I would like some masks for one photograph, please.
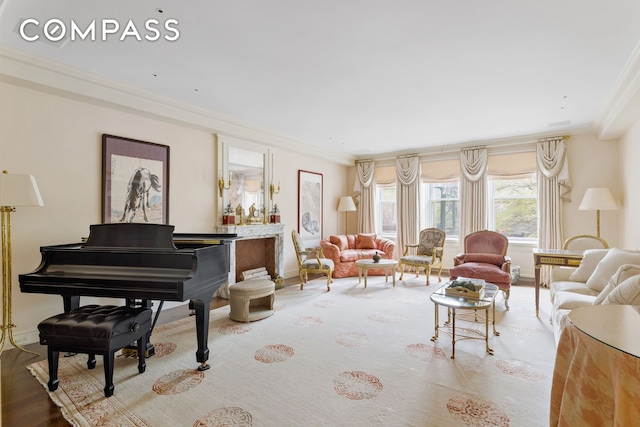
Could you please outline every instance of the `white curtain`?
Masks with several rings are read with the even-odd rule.
[[[537,175],[538,197],[538,231],[539,247],[547,249],[561,249],[562,241],[562,200],[570,197],[570,188],[568,176],[568,163],[565,145],[562,137],[539,139],[537,146],[537,161],[538,171]],[[540,283],[549,283],[550,275],[549,266],[541,268],[540,274]]]
[[[419,188],[420,164],[417,156],[411,156],[396,159],[397,187],[397,216],[398,220],[397,243],[398,252],[395,256],[401,256],[406,243],[418,243],[419,227]]]
[[[360,193],[361,197],[360,208],[358,212],[358,233],[375,233],[375,163],[372,159],[366,161],[360,161],[356,162],[356,177],[354,187],[354,191]]]
[[[465,236],[473,232],[485,229],[487,228],[487,204],[486,200],[487,186],[487,170],[488,156],[486,147],[478,147],[476,148],[463,149],[460,154],[461,171],[460,194],[461,217],[460,222],[460,241],[463,242]]]

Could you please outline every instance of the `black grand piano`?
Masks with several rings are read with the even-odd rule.
[[[199,370],[206,370],[210,366],[205,362],[209,359],[208,339],[210,303],[215,291],[228,280],[230,263],[229,242],[237,236],[230,234],[173,234],[174,226],[155,224],[119,223],[91,225],[89,237],[84,242],[40,247],[43,261],[33,273],[19,275],[21,292],[32,293],[57,294],[63,297],[65,313],[79,307],[81,296],[125,298],[128,304],[136,303],[149,304],[151,300],[170,301],[190,301],[190,308],[195,311],[197,343],[196,359],[200,363]]]

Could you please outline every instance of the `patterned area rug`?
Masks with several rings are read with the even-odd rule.
[[[59,371],[60,387],[50,395],[71,423],[80,426],[516,426],[548,426],[549,400],[555,348],[549,321],[548,293],[542,289],[540,318],[535,316],[533,287],[512,287],[510,311],[505,311],[502,294],[496,298],[496,328],[501,335],[488,338],[495,355],[486,354],[484,341],[463,339],[456,344],[456,359],[451,359],[451,338],[443,332],[435,343],[430,340],[434,333],[434,306],[428,297],[439,285],[424,286],[423,277],[399,281],[395,288],[382,277],[370,277],[366,290],[355,278],[336,279],[329,293],[322,278],[308,283],[303,291],[291,286],[277,291],[275,315],[246,325],[229,320],[227,306],[211,311],[209,344],[211,369],[203,372],[196,371],[194,318],[187,318],[156,328],[152,337],[157,353],[147,361],[146,373],[138,375],[136,359],[117,357],[114,376],[115,394],[108,399],[103,396],[104,381],[101,356],[95,369],[87,370],[85,354],[61,359]],[[45,388],[48,376],[46,359],[28,367]],[[476,336],[484,327],[484,320],[476,323],[457,321],[457,326]],[[442,307],[440,321],[447,315]]]

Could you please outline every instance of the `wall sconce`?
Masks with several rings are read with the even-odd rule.
[[[270,185],[270,200],[273,200],[273,195],[275,194],[279,194],[280,190],[280,182],[279,182],[277,187],[277,191],[276,192],[276,188],[272,182]]]
[[[223,197],[223,191],[225,190],[229,190],[231,187],[232,182],[231,177],[231,172],[230,174],[228,184],[229,185],[225,186],[225,182],[221,174],[220,177],[218,181],[219,195],[221,197]]]

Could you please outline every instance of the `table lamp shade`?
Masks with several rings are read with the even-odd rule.
[[[338,209],[337,209],[339,212],[356,211],[356,207],[354,202],[351,196],[342,196],[339,202]]]
[[[0,206],[9,206],[13,207],[28,206],[44,206],[35,178],[33,176],[24,174],[12,174],[2,173],[0,176]]]
[[[617,210],[617,205],[608,188],[588,188],[584,195],[578,210]]]

